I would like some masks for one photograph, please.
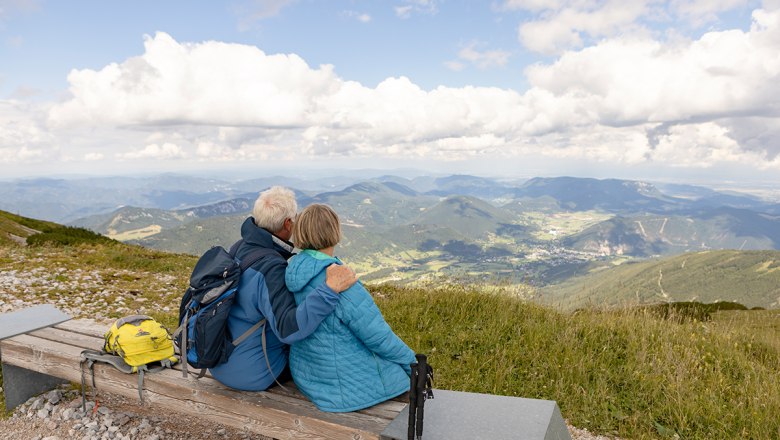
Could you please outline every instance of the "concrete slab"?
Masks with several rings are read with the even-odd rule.
[[[44,304],[35,306],[12,312],[0,314],[0,340],[26,333],[46,327],[58,324],[71,319],[71,317],[50,304]]]
[[[59,385],[67,382],[65,380],[33,371],[8,364],[2,363],[2,372],[4,388],[5,406],[7,411],[11,411],[19,405],[25,402],[31,397],[53,389]]]
[[[426,401],[424,407],[424,427],[422,439],[427,440],[510,440],[572,440],[556,402],[554,401],[461,392],[434,389],[434,399]],[[385,440],[408,440],[408,406],[394,419],[382,433],[380,439]]]

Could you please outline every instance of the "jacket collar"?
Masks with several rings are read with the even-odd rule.
[[[268,231],[259,227],[255,224],[254,220],[251,216],[244,221],[241,227],[241,235],[244,240],[246,246],[267,248],[277,251],[283,258],[288,259],[294,255],[294,248],[292,244],[275,236]]]

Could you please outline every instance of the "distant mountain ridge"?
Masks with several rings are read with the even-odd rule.
[[[465,175],[410,179],[386,175],[330,191],[314,193],[295,190],[301,208],[311,203],[328,203],[336,209],[345,225],[371,228],[378,235],[388,228],[417,224],[443,226],[463,237],[469,237],[509,233],[518,239],[529,236],[538,226],[525,223],[524,216],[538,212],[550,214],[593,210],[611,213],[617,217],[565,237],[563,244],[573,249],[610,255],[629,255],[641,257],[670,254],[700,249],[734,248],[753,249],[774,248],[780,246],[774,230],[778,220],[770,214],[762,214],[756,210],[735,211],[728,203],[737,207],[750,206],[772,210],[775,205],[747,196],[721,193],[710,189],[686,185],[664,185],[679,197],[666,195],[650,183],[615,179],[599,179],[564,177],[531,179],[521,184],[512,184],[491,179]],[[245,192],[236,197],[188,208],[171,210],[125,206],[109,214],[82,218],[71,223],[125,239],[144,240],[167,230],[184,228],[181,239],[186,239],[186,226],[208,229],[213,222],[202,222],[210,217],[221,216],[248,215],[256,192]],[[249,184],[271,184],[273,179],[267,178],[228,185],[224,182],[207,180],[198,185],[185,178],[185,183],[198,188],[224,192],[238,188],[245,190]],[[176,178],[163,176],[152,183],[162,184]],[[119,188],[129,183],[119,179],[111,184]],[[165,195],[173,197],[176,191],[168,191]],[[177,191],[184,185],[172,185]],[[720,201],[728,204],[714,207]],[[57,186],[63,182],[47,182]],[[293,184],[301,180],[289,179]]]
[[[563,244],[568,247],[584,251],[601,252],[607,255],[630,255],[639,256],[668,255],[697,250],[724,249],[752,250],[773,249],[780,249],[780,217],[747,210],[727,207],[721,207],[681,212],[671,215],[648,214],[628,217],[618,216],[563,239]]]
[[[517,189],[514,194],[515,198],[537,198],[547,196],[555,198],[563,209],[584,211],[585,210],[599,209],[615,212],[637,211],[652,212],[666,212],[683,208],[686,204],[685,200],[664,195],[650,183],[624,180],[560,177],[558,178],[535,178],[531,179]]]

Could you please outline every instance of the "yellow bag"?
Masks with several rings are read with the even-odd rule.
[[[105,335],[104,351],[121,357],[132,368],[132,372],[136,372],[139,368],[151,363],[157,362],[169,367],[179,360],[174,354],[174,348],[171,335],[163,325],[146,315],[132,315],[117,320]]]

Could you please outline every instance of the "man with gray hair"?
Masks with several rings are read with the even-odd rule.
[[[293,245],[289,242],[297,212],[297,205],[294,193],[286,188],[275,186],[261,193],[255,203],[252,216],[245,220],[241,228],[242,239],[234,246],[235,255],[239,260],[263,249],[270,250],[242,273],[237,297],[228,317],[228,326],[232,335],[241,335],[262,319],[267,318],[265,335],[267,360],[263,351],[261,330],[256,331],[236,346],[227,361],[210,369],[213,377],[231,388],[253,391],[265,390],[277,380],[281,382],[291,378],[287,364],[288,344],[304,339],[317,329],[322,320],[334,310],[339,298],[338,294],[352,286],[357,280],[355,272],[345,265],[334,264],[326,269],[326,281],[322,284],[298,306],[285,284],[285,272],[288,260],[293,254]]]

